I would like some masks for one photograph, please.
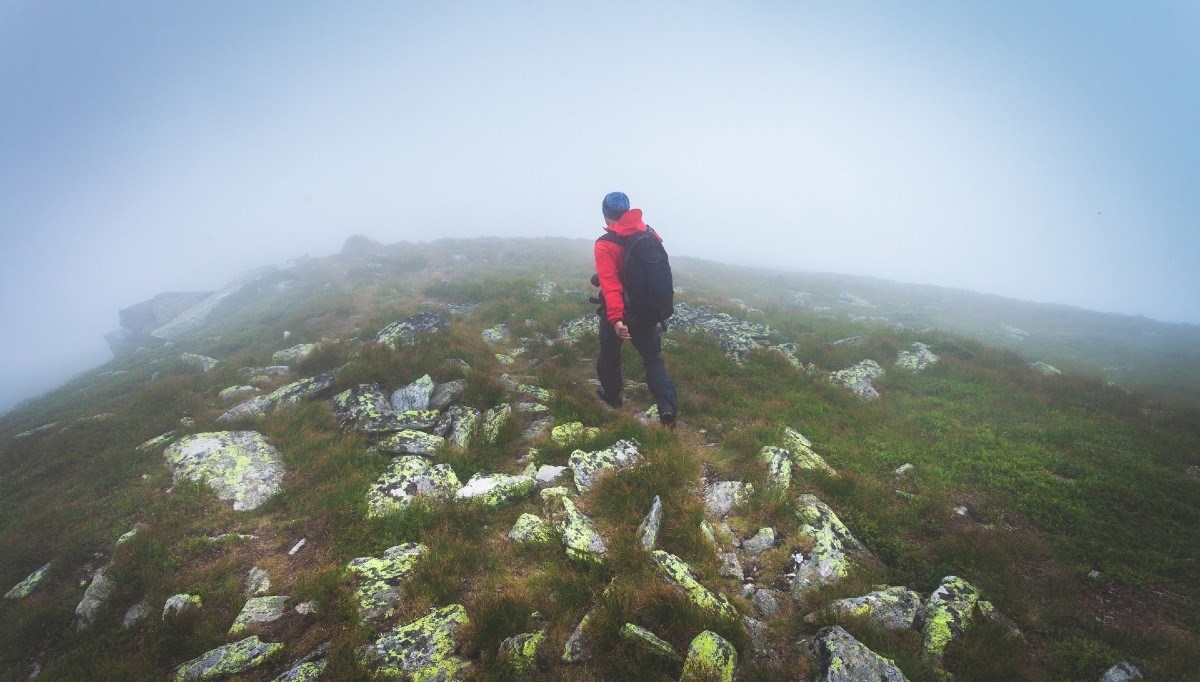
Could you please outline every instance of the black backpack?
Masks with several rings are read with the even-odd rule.
[[[608,231],[597,240],[610,241],[621,245],[624,250],[624,262],[619,276],[623,287],[627,321],[632,321],[656,323],[663,322],[673,315],[673,281],[668,255],[653,229],[648,227],[646,231],[623,238]]]

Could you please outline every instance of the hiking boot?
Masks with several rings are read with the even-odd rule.
[[[603,390],[602,388],[597,388],[596,391],[597,396],[608,406],[615,409],[622,407],[623,403],[622,397],[618,396],[614,399],[610,399]]]
[[[666,428],[671,430],[675,430],[676,420],[676,415],[671,412],[662,412],[659,417],[660,424]]]

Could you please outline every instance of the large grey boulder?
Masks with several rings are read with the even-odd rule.
[[[890,659],[883,658],[862,644],[841,627],[836,625],[821,629],[808,643],[809,653],[815,658],[817,665],[817,680],[824,682],[862,682],[867,680],[882,682],[907,682],[907,678]]]
[[[912,627],[922,607],[921,596],[914,591],[904,586],[896,586],[874,591],[862,596],[836,600],[825,607],[827,611],[838,616],[850,616],[868,618],[884,629],[893,630],[907,629]],[[814,613],[805,618],[807,622],[814,623],[818,621],[818,614]]]
[[[214,489],[219,499],[233,501],[234,510],[253,510],[279,491],[285,471],[278,451],[260,434],[254,431],[234,431],[202,433],[184,436],[164,450],[164,457],[176,483],[182,479],[198,481]]]
[[[449,322],[445,317],[435,312],[423,312],[390,324],[380,331],[376,338],[376,343],[390,347],[394,350],[405,345],[412,345],[421,335],[435,334],[449,330]]]
[[[257,417],[281,408],[298,404],[331,388],[335,384],[337,370],[332,370],[327,372],[286,385],[266,395],[258,396],[238,404],[219,417],[218,421],[227,422],[239,419]]]
[[[356,649],[356,656],[361,664],[380,678],[448,682],[465,678],[471,664],[456,654],[459,647],[459,630],[469,622],[465,608],[458,603],[433,610],[425,616],[411,623],[397,627],[369,644]]]

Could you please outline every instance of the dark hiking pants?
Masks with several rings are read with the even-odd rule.
[[[661,335],[657,324],[638,324],[629,326],[632,344],[642,357],[645,369],[647,385],[656,402],[660,414],[668,413],[677,414],[678,406],[675,388],[661,356]],[[604,394],[614,398],[621,395],[623,387],[621,360],[622,339],[618,337],[613,326],[602,316],[599,323],[600,351],[597,361],[597,374]]]

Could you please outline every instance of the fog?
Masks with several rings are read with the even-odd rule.
[[[1188,323],[1200,323],[1200,11],[1196,2],[812,3],[520,3],[96,3],[10,0],[0,6],[0,412],[110,358],[101,335],[118,327],[117,310],[164,291],[213,290],[251,267],[332,253],[353,233],[384,242],[479,236],[595,236],[602,226],[598,202],[607,191],[625,190],[675,254],[766,266],[867,275]]]

